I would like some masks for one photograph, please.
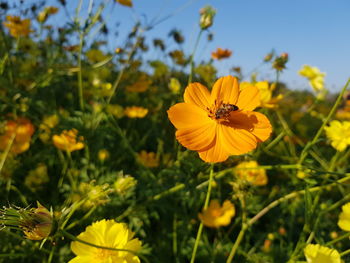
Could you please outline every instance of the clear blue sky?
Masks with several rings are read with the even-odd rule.
[[[133,0],[134,5],[132,9],[118,5],[108,9],[104,16],[108,17],[110,29],[119,21],[120,36],[110,36],[110,49],[114,48],[125,40],[125,36],[134,23],[136,17],[147,17],[148,22],[155,17],[163,17],[184,6],[184,8],[168,19],[157,26],[147,34],[150,40],[154,37],[168,39],[167,34],[174,27],[182,31],[186,39],[185,50],[189,54],[193,48],[198,31],[199,9],[208,3],[218,10],[213,27],[209,30],[214,33],[214,39],[209,45],[203,37],[196,55],[196,61],[208,60],[212,51],[219,47],[231,49],[233,53],[230,59],[214,63],[219,69],[219,76],[228,74],[231,66],[241,66],[244,72],[248,72],[260,64],[264,55],[274,48],[277,53],[288,52],[290,59],[287,70],[281,75],[281,80],[286,82],[290,88],[302,89],[308,87],[307,81],[299,76],[297,72],[303,64],[307,64],[319,67],[322,72],[327,72],[326,85],[332,91],[338,91],[350,76],[350,0],[191,0]],[[261,69],[260,79],[267,78],[273,80],[273,72],[266,66]],[[66,0],[72,13],[79,0]],[[59,23],[63,21],[62,14],[52,18],[51,23]],[[48,3],[58,6],[57,0],[48,0]],[[84,0],[83,8],[86,11],[89,0]],[[175,48],[174,44],[167,49]],[[102,0],[94,0],[95,4]]]

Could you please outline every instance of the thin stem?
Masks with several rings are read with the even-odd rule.
[[[78,91],[79,105],[81,110],[84,110],[83,90],[82,75],[82,51],[84,38],[84,34],[85,33],[81,32],[79,37],[80,39],[79,44],[78,63],[78,69],[79,67],[78,76]]]
[[[193,62],[195,54],[196,51],[200,40],[200,38],[202,34],[203,30],[201,29],[197,37],[193,52],[192,53],[190,59],[190,73],[188,81],[188,85],[189,84],[192,82],[193,72],[193,68],[194,64]]]
[[[203,227],[203,223],[201,222],[198,229],[196,238],[192,254],[190,263],[194,263],[199,243],[200,240]],[[210,171],[208,188],[204,205],[203,210],[207,209],[209,203],[211,192],[213,176],[213,169],[214,165],[212,163]]]
[[[242,213],[242,226],[240,231],[233,246],[229,255],[227,259],[226,263],[231,263],[236,252],[240,244],[243,239],[245,232],[247,228],[248,227],[246,223],[247,217],[246,205],[244,193],[240,193],[239,196],[240,201],[241,205]]]
[[[350,236],[350,232],[348,232],[343,235],[331,241],[326,243],[325,246],[329,246],[342,240],[349,237]]]

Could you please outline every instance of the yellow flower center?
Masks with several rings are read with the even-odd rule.
[[[98,249],[97,253],[96,254],[96,258],[99,260],[105,260],[111,257],[116,256],[117,252],[112,250],[106,249]]]

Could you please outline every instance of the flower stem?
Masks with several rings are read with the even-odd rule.
[[[196,254],[201,236],[202,231],[203,227],[203,223],[200,223],[197,233],[196,239],[193,250],[190,263],[194,263],[195,261]],[[206,196],[205,203],[203,209],[206,209],[208,206],[210,198],[212,185],[213,175],[213,169],[214,165],[212,163],[210,171],[208,188]]]
[[[82,77],[82,52],[84,36],[84,33],[80,33],[79,40],[80,38],[79,44],[78,63],[78,69],[79,67],[78,76],[78,91],[79,105],[81,110],[84,110],[83,90]]]
[[[190,59],[190,72],[188,82],[189,85],[192,81],[193,75],[193,70],[194,62],[193,64],[194,56],[195,55],[200,39],[200,38],[202,34],[203,30],[201,29],[197,37],[193,52],[192,53]]]

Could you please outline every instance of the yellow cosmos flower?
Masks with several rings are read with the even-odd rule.
[[[143,164],[146,167],[152,168],[154,167],[158,167],[159,165],[159,159],[156,154],[157,153],[151,152],[147,152],[143,150],[139,153],[137,155],[139,162]]]
[[[180,89],[181,89],[181,85],[178,79],[176,78],[171,78],[169,83],[168,86],[172,93],[175,94],[179,93]]]
[[[104,219],[93,223],[91,226],[88,226],[85,231],[76,237],[82,240],[99,246],[101,246],[118,249],[124,249],[137,252],[141,249],[141,243],[138,238],[134,238],[134,233],[127,228],[126,224],[118,223],[113,220],[106,220]],[[140,259],[134,254],[130,252],[109,250],[90,246],[76,241],[71,243],[71,249],[76,256],[76,257],[69,261],[69,263],[85,263],[89,262],[100,263],[139,263]]]
[[[122,5],[130,7],[134,6],[133,5],[132,0],[117,0],[115,1]]]
[[[331,142],[332,147],[336,149],[338,151],[344,151],[350,143],[350,121],[345,121],[341,122],[336,120],[333,120],[328,127],[325,127],[325,131],[328,138]]]
[[[342,206],[342,211],[339,216],[338,225],[342,230],[346,231],[350,231],[350,203],[348,203]]]
[[[339,253],[337,250],[322,246],[318,244],[309,244],[305,247],[304,252],[304,254],[308,263],[341,263],[341,258]]]
[[[19,118],[15,120],[10,120],[6,121],[5,125],[4,132],[0,137],[0,150],[3,151],[11,144],[10,152],[15,154],[19,154],[24,152],[28,150],[30,146],[31,137],[35,130],[33,125],[29,119],[23,118]]]
[[[30,28],[31,23],[30,19],[23,19],[23,20],[19,17],[17,16],[13,16],[9,15],[7,16],[6,17],[7,22],[3,22],[3,25],[9,29],[10,35],[12,35],[14,37],[19,37],[23,36],[24,37],[28,36],[31,32],[33,32]]]
[[[225,49],[217,48],[217,50],[211,54],[212,58],[217,60],[226,59],[224,58],[229,58],[231,55],[232,53],[233,52],[227,49]]]
[[[217,80],[210,94],[208,90],[204,86],[199,83],[192,83],[187,86],[184,95],[184,103],[179,103],[171,107],[168,111],[168,116],[173,125],[177,128],[176,135],[177,140],[185,147],[191,150],[198,151],[201,159],[207,162],[213,163],[225,161],[231,155],[240,155],[251,151],[256,148],[258,143],[267,140],[271,134],[272,128],[270,123],[266,116],[258,112],[253,111],[260,103],[260,96],[259,91],[255,86],[250,86],[240,91],[237,78],[230,76],[226,76]]]
[[[306,77],[309,81],[310,86],[317,92],[318,92],[324,89],[324,78],[326,74],[322,72],[316,67],[312,67],[308,65],[304,65],[300,70],[299,73],[301,76]]]
[[[226,226],[230,224],[232,218],[235,214],[235,208],[233,204],[228,200],[224,201],[223,205],[221,207],[220,205],[218,201],[219,200],[211,200],[209,205],[207,209],[204,209],[201,214],[200,212],[198,215],[199,218],[203,224],[204,225],[208,227],[217,228],[221,226]]]
[[[43,11],[39,13],[37,17],[37,21],[40,23],[44,23],[48,18],[49,16],[57,13],[58,12],[58,8],[57,7],[49,6],[50,7],[46,7]]]
[[[254,84],[248,82],[244,82],[240,83],[240,88],[241,90],[248,86],[252,85],[258,88],[260,92],[260,107],[269,108],[275,108],[278,106],[278,102],[282,99],[283,99],[283,95],[281,94],[280,94],[276,97],[272,97],[274,91],[277,85],[273,84],[269,85],[268,81],[259,81],[261,82],[257,82]]]
[[[137,181],[134,177],[127,175],[125,176],[118,176],[118,177],[114,184],[115,191],[120,194],[123,195],[129,191],[134,188],[137,183]]]
[[[59,118],[57,114],[53,114],[55,115],[46,116],[44,117],[42,122],[39,126],[39,138],[45,143],[49,142],[49,141],[51,137],[51,129],[55,127],[58,123],[59,122]]]
[[[257,162],[255,161],[245,161],[247,162],[242,162],[235,167],[235,174],[242,180],[248,181],[250,183],[257,186],[262,186],[267,184],[268,182],[268,177],[267,177],[265,169],[259,168],[261,169],[257,169],[259,166]]]
[[[110,155],[109,151],[105,149],[102,149],[98,151],[98,159],[103,162],[104,161],[110,157]]]
[[[143,118],[147,115],[148,111],[148,109],[141,107],[135,106],[131,106],[133,107],[126,107],[124,111],[124,113],[127,117],[132,118]]]
[[[59,135],[54,135],[52,139],[54,144],[58,149],[63,150],[70,152],[83,149],[84,148],[84,144],[82,141],[85,139],[81,136],[80,136],[77,141],[77,136],[78,132],[75,128],[70,130],[65,130]]]

